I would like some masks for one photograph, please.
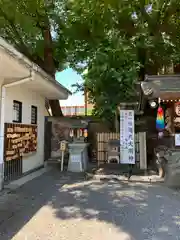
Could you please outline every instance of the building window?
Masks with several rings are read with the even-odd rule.
[[[22,102],[21,102],[14,100],[13,103],[13,122],[20,123],[22,122]]]
[[[76,114],[76,107],[72,106],[71,109],[71,116],[77,115]]]
[[[31,106],[31,124],[37,124],[37,107],[35,106]]]
[[[66,108],[66,115],[69,116],[71,115],[71,109],[68,105]]]

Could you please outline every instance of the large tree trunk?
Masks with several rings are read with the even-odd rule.
[[[140,62],[139,77],[139,81],[144,81],[146,72],[145,66],[146,62],[146,50],[143,48],[138,48],[137,52],[138,56],[138,61]]]
[[[54,81],[55,79],[55,73],[56,69],[55,68],[55,64],[53,54],[53,45],[51,33],[50,28],[49,20],[47,19],[46,18],[46,23],[42,30],[42,34],[44,39],[44,67],[47,73],[54,77]],[[63,115],[62,112],[60,105],[59,100],[50,100],[49,103],[51,108],[52,114],[53,116],[57,116],[58,117]]]

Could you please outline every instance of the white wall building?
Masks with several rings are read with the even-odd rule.
[[[71,92],[54,80],[39,67],[35,64],[31,62],[14,48],[1,38],[0,39],[0,88],[1,86],[0,95],[0,177],[0,187],[1,189],[4,181],[5,171],[8,171],[7,167],[12,168],[13,162],[18,161],[18,159],[6,162],[5,153],[5,146],[4,142],[6,137],[4,133],[5,129],[5,123],[20,124],[37,125],[37,147],[36,151],[30,154],[24,154],[21,159],[21,175],[41,166],[44,164],[44,133],[45,99],[67,99]]]

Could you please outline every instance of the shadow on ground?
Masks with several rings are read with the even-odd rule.
[[[10,240],[37,212],[41,208],[46,205],[52,208],[56,218],[61,219],[61,221],[74,220],[88,221],[92,220],[109,224],[109,227],[113,227],[122,232],[127,233],[129,237],[125,240],[141,240],[148,239],[165,240],[176,239],[176,234],[180,237],[180,196],[170,189],[154,184],[129,182],[107,181],[84,181],[84,177],[74,174],[66,174],[61,177],[58,171],[54,170],[34,180],[33,180],[11,194],[10,194],[6,204],[0,202],[0,240]]]
[[[54,200],[50,203],[52,208],[56,209],[56,217],[62,219],[77,219],[90,220],[94,219],[101,222],[106,222],[111,224],[123,231],[128,233],[131,239],[143,240],[144,239],[155,239],[152,237],[157,237],[156,239],[162,239],[162,240],[174,238],[176,233],[180,237],[180,228],[179,230],[180,222],[180,203],[177,207],[173,203],[173,191],[159,186],[156,184],[152,185],[141,183],[116,182],[110,181],[94,182],[88,181],[90,182],[76,183],[64,186],[56,196],[54,196]]]

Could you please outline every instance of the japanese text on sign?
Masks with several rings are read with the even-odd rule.
[[[134,135],[134,111],[132,110],[120,110],[120,162],[123,164],[135,164],[135,152]]]

